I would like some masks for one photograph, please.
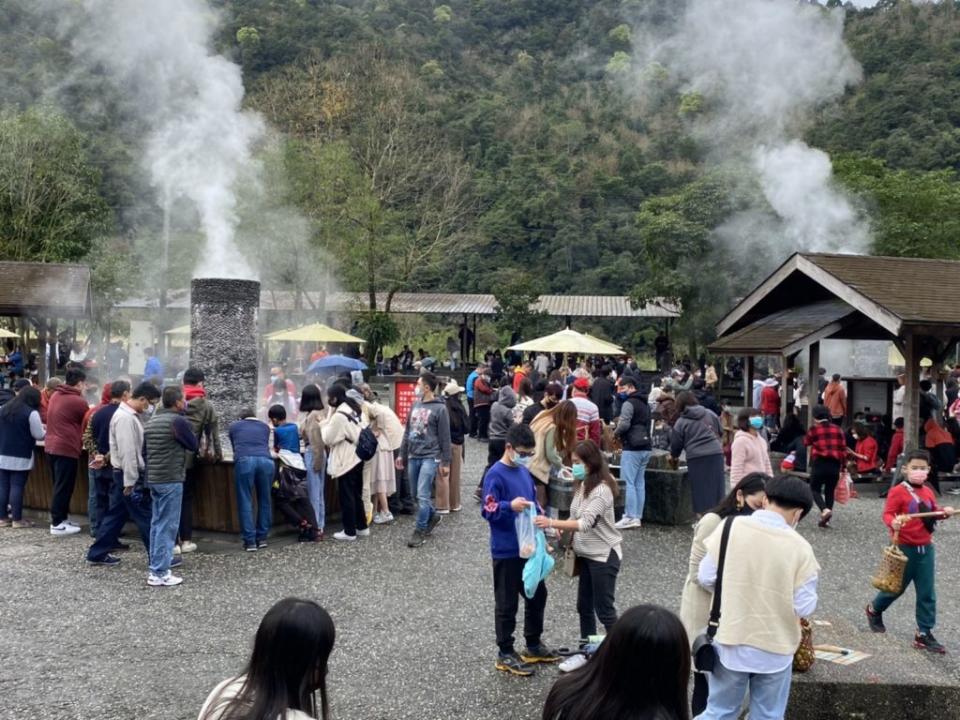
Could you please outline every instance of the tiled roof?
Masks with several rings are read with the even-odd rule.
[[[90,311],[90,270],[87,266],[71,264],[24,262],[0,262],[0,314],[9,316],[30,315],[65,317],[85,316]]]

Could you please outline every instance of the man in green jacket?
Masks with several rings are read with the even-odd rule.
[[[199,462],[221,462],[222,456],[218,417],[214,407],[207,398],[203,384],[205,379],[204,373],[199,368],[191,367],[183,373],[183,390],[186,407],[186,416],[198,441],[198,452],[188,457],[185,477],[177,546],[184,553],[189,553],[198,549],[193,540],[193,516],[192,509],[194,490],[200,469]]]

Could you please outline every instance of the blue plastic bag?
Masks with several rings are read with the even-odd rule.
[[[536,528],[535,535],[535,552],[525,563],[522,575],[524,586],[524,592],[527,598],[532,599],[536,592],[538,586],[550,573],[554,568],[555,560],[547,551],[547,545],[545,536],[542,530]],[[536,508],[531,505],[526,508],[524,512],[529,514],[531,522],[536,515]]]

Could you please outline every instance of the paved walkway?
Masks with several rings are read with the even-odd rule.
[[[531,680],[508,677],[494,671],[493,602],[487,530],[469,493],[485,458],[485,446],[469,445],[463,513],[447,516],[424,547],[411,551],[405,544],[413,525],[408,516],[353,545],[330,542],[307,546],[278,542],[262,553],[202,552],[186,557],[183,586],[171,590],[146,587],[144,555],[136,544],[118,568],[88,568],[83,561],[87,535],[53,539],[44,529],[22,531],[0,530],[0,718],[94,720],[193,720],[212,686],[244,665],[259,619],[274,601],[289,594],[315,599],[330,611],[339,632],[329,677],[334,718],[459,720],[536,718],[557,670],[550,667]],[[879,521],[880,500],[862,499],[838,510],[833,531],[820,531],[809,518],[802,525],[823,566],[823,599],[818,616],[861,631],[863,605],[871,595],[869,579],[885,540]],[[678,608],[692,529],[650,526],[628,533],[617,601],[621,610],[642,601]],[[939,530],[940,639],[960,657],[960,558],[960,523],[957,519]],[[574,581],[558,574],[550,579],[545,639],[558,644],[571,642],[577,635]],[[890,651],[914,663],[911,648],[913,593],[887,614]],[[957,676],[957,663],[951,657],[923,660],[920,671]],[[201,550],[233,547],[201,542]]]

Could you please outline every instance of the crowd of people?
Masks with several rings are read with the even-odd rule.
[[[714,375],[680,367],[649,387],[631,360],[589,359],[573,367],[540,354],[506,366],[494,354],[468,375],[464,388],[421,367],[414,402],[404,422],[365,385],[345,376],[299,390],[276,368],[262,394],[263,411],[250,407],[226,429],[234,460],[240,539],[246,553],[267,548],[275,506],[306,543],[325,538],[325,484],[336,482],[343,526],[332,538],[351,544],[402,512],[416,515],[408,547],[418,548],[430,540],[445,515],[461,511],[461,469],[468,435],[486,444],[487,462],[475,494],[490,531],[497,671],[528,678],[540,664],[559,663],[562,673],[544,706],[543,718],[620,717],[736,718],[747,696],[752,719],[783,717],[789,695],[792,662],[801,639],[801,623],[816,609],[820,566],[809,543],[796,532],[797,523],[816,505],[821,528],[830,526],[834,489],[846,462],[862,473],[881,469],[882,446],[863,417],[844,431],[845,397],[839,376],[823,385],[807,431],[793,413],[783,423],[763,382],[756,403],[732,416],[713,394]],[[104,385],[98,405],[87,404],[83,368],[70,365],[61,381],[41,390],[21,379],[0,411],[0,527],[24,528],[23,493],[41,439],[53,482],[49,532],[58,538],[82,531],[67,515],[82,451],[89,457],[91,544],[86,562],[108,567],[121,563],[122,527],[132,520],[147,553],[147,585],[168,588],[183,582],[173,571],[195,549],[190,508],[200,465],[223,458],[218,411],[206,396],[202,369],[186,368],[181,382],[160,387],[150,380],[134,385],[124,376]],[[306,600],[281,600],[264,618],[248,668],[215,688],[200,714],[206,720],[233,717],[231,707],[258,707],[270,717],[327,717],[326,664],[334,642],[333,622],[323,609]],[[650,605],[617,613],[616,587],[624,552],[622,532],[642,527],[646,469],[655,448],[686,464],[697,521],[679,616]],[[904,585],[915,584],[917,596],[915,647],[937,653],[945,650],[933,635],[936,613],[933,530],[954,509],[937,506],[929,452],[897,453],[902,472],[888,494],[883,519],[908,559]],[[574,648],[554,649],[543,637],[548,596],[544,570],[530,573],[531,551],[518,540],[517,518],[525,515],[562,554],[578,584],[579,641]],[[810,458],[809,483],[794,475],[776,476],[768,451],[773,446]],[[884,632],[883,614],[901,593],[881,592],[864,608],[870,630]],[[614,510],[620,489],[603,450],[617,447],[626,498],[620,520]],[[568,518],[551,507],[550,488],[560,481],[573,485]],[[271,662],[299,680],[279,688],[266,669]],[[931,401],[924,437],[935,437],[939,410]],[[524,605],[523,645],[518,649],[514,633],[521,599]],[[284,639],[297,635],[299,650],[281,658]],[[695,661],[693,708],[686,698],[692,656]]]

